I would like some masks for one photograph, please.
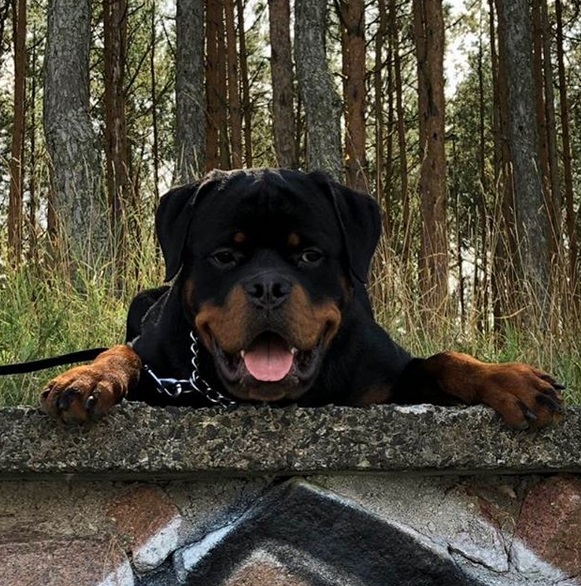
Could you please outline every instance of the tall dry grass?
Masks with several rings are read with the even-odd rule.
[[[469,266],[464,268],[468,275],[469,286],[465,287],[463,304],[460,303],[458,265],[451,266],[449,310],[430,316],[429,324],[425,325],[425,304],[419,291],[416,263],[412,262],[410,267],[403,267],[401,257],[395,250],[399,241],[396,236],[396,246],[385,238],[381,240],[374,260],[369,288],[377,319],[399,343],[418,356],[427,356],[443,350],[456,350],[471,354],[485,361],[498,362],[522,361],[533,364],[555,376],[566,385],[565,397],[568,402],[581,402],[581,308],[575,283],[570,280],[570,271],[566,255],[558,254],[553,259],[550,286],[545,300],[539,301],[535,288],[507,279],[498,279],[503,299],[500,305],[503,310],[495,316],[494,293],[490,284],[491,274],[488,275],[488,295],[483,295]],[[489,258],[489,267],[494,270],[493,260]]]
[[[425,356],[447,349],[468,352],[486,361],[527,361],[552,373],[567,385],[566,397],[569,402],[581,402],[581,326],[572,299],[566,263],[555,262],[553,282],[557,283],[550,296],[549,319],[536,319],[538,304],[531,296],[511,313],[502,316],[500,328],[493,328],[491,297],[483,307],[483,297],[474,286],[466,295],[463,319],[460,315],[458,293],[454,289],[458,279],[457,268],[452,268],[450,311],[445,317],[433,316],[428,329],[422,325],[425,306],[418,291],[414,262],[405,270],[392,242],[383,239],[376,254],[369,288],[378,321],[404,346],[416,355]],[[125,256],[122,271],[112,263],[104,264],[97,270],[79,265],[72,279],[65,255],[54,253],[55,248],[40,242],[32,260],[14,268],[8,264],[0,265],[0,364],[26,361],[92,347],[113,345],[123,341],[127,306],[137,291],[161,284],[163,277],[162,262],[150,227],[142,227],[139,238],[128,246],[129,253]],[[60,369],[31,374],[0,378],[0,405],[36,404],[43,385]],[[526,326],[514,316],[527,315]]]

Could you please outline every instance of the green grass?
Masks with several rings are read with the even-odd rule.
[[[92,269],[76,262],[74,277],[70,274],[69,266],[62,260],[62,252],[57,243],[46,240],[39,242],[35,251],[35,260],[24,262],[17,268],[0,264],[0,364],[24,362],[95,347],[108,347],[124,342],[126,316],[130,301],[138,291],[161,284],[163,276],[162,265],[152,226],[145,226],[126,248],[132,252],[125,257],[123,273],[111,263],[102,265],[99,269]],[[0,377],[0,405],[37,404],[39,393],[53,376],[64,371],[66,366],[30,374]],[[9,256],[2,250],[1,259]]]
[[[114,345],[123,342],[127,308],[133,295],[139,290],[162,283],[161,261],[150,242],[141,247],[140,259],[132,259],[133,277],[120,280],[107,270],[98,273],[80,270],[76,288],[62,270],[28,263],[18,269],[5,269],[0,278],[0,364],[26,361],[93,347]],[[487,361],[526,361],[552,373],[568,387],[565,395],[568,402],[581,403],[581,334],[578,323],[563,324],[559,335],[534,327],[525,331],[507,330],[502,337],[489,333],[483,334],[471,323],[460,326],[457,319],[444,322],[426,332],[421,329],[419,321],[420,307],[413,294],[404,287],[397,275],[386,268],[378,272],[382,275],[371,284],[378,319],[402,345],[417,355],[424,356],[446,349],[465,351]],[[0,405],[37,404],[39,393],[54,374],[64,371],[63,367],[32,374],[0,378]]]
[[[85,276],[82,293],[57,271],[42,270],[29,266],[7,274],[1,286],[0,301],[0,364],[22,362],[97,346],[111,346],[123,341],[125,318],[127,303],[125,298],[111,295],[109,288],[100,281],[99,275]],[[0,404],[36,403],[38,393],[47,381],[62,368],[32,374],[4,377],[0,381]]]

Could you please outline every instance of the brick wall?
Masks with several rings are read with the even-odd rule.
[[[234,586],[501,585],[581,585],[581,412],[572,408],[561,427],[535,434],[509,431],[486,409],[397,408],[300,410],[240,409],[233,411],[162,410],[126,405],[109,418],[88,428],[56,427],[33,409],[0,410],[0,582],[3,586],[166,585]]]

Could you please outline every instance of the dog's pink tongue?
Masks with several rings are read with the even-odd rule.
[[[251,346],[246,352],[244,356],[244,360],[246,367],[252,376],[260,381],[269,382],[273,382],[281,380],[286,376],[291,369],[293,362],[293,357],[286,343],[281,339],[270,338],[260,339]]]

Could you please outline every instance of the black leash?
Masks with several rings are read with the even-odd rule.
[[[94,348],[70,353],[54,357],[21,363],[0,366],[0,376],[29,373],[53,367],[66,365],[79,362],[86,362],[94,359],[100,354],[108,348]]]
[[[176,399],[182,395],[186,395],[190,393],[196,393],[202,396],[213,405],[223,407],[233,406],[237,403],[211,387],[199,374],[198,355],[198,341],[193,332],[190,332],[192,360],[192,373],[189,379],[158,378],[148,365],[143,364],[143,370],[151,379],[158,393],[165,395],[172,399]],[[53,367],[66,365],[74,363],[90,361],[109,348],[94,348],[38,360],[0,366],[0,376],[29,373]]]

